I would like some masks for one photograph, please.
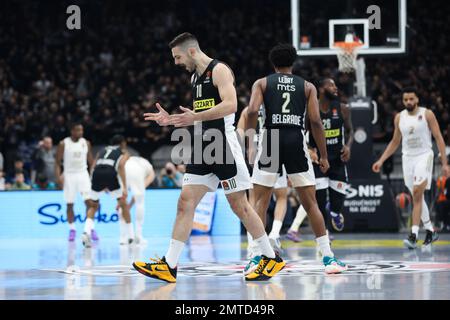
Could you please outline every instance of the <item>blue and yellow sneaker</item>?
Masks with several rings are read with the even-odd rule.
[[[165,281],[171,283],[176,283],[177,268],[171,268],[167,263],[164,256],[162,259],[149,259],[155,262],[151,263],[141,262],[133,262],[133,266],[137,271],[146,276],[157,279]]]
[[[342,272],[347,270],[348,269],[347,265],[342,262],[336,258],[328,256],[324,256],[323,259],[323,263],[325,267],[325,273],[329,274],[333,274],[342,273]]]
[[[247,275],[254,271],[258,266],[261,259],[261,256],[259,255],[252,257],[247,265],[245,266],[244,271],[244,275]]]
[[[286,264],[279,255],[276,255],[275,258],[269,258],[263,255],[262,255],[258,265],[256,269],[245,276],[245,281],[263,281],[268,280],[284,268]]]

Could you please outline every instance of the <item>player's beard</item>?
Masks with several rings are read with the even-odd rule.
[[[415,110],[416,106],[417,105],[412,105],[408,104],[406,105],[405,106],[406,110],[411,113],[412,112]]]
[[[337,100],[338,98],[338,96],[330,92],[325,90],[325,97],[330,101]]]

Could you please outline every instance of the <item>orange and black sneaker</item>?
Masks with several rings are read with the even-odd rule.
[[[275,258],[269,258],[263,255],[262,256],[258,266],[254,271],[246,275],[245,278],[246,281],[263,281],[268,280],[284,268],[286,264],[281,258],[280,256],[276,254]]]
[[[157,279],[165,281],[171,283],[176,283],[177,268],[170,268],[165,259],[165,256],[161,259],[149,259],[155,262],[150,263],[142,262],[133,262],[133,266],[137,271],[146,276]]]

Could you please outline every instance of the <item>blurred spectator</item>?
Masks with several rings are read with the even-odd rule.
[[[37,176],[35,185],[34,183],[33,186],[33,190],[56,190],[57,188],[56,183],[52,182],[49,182],[47,178],[44,173],[39,173]]]
[[[33,157],[34,161],[34,166],[36,171],[36,175],[43,174],[47,178],[50,183],[56,182],[55,174],[54,170],[55,164],[55,159],[56,151],[53,147],[53,142],[51,137],[45,136],[39,143],[39,148],[35,152]]]
[[[1,169],[0,171],[0,191],[4,191],[6,187],[6,182],[4,177],[4,173]]]
[[[23,172],[19,171],[17,171],[15,175],[14,183],[10,186],[9,190],[31,190],[31,187],[27,184],[25,182],[25,178]]]
[[[174,164],[170,162],[169,161],[161,171],[161,187],[164,188],[179,188],[182,186],[183,174],[177,171],[177,170]]]
[[[25,181],[30,181],[30,174],[28,170],[24,167],[24,163],[22,159],[20,158],[16,158],[14,161],[14,166],[12,171],[7,178],[7,182],[12,183],[16,177],[17,172],[18,173],[21,173],[24,177]]]
[[[4,167],[4,158],[1,152],[0,153],[0,171],[3,171]]]
[[[85,126],[85,135],[94,145],[103,144],[110,134],[118,133],[129,137],[129,145],[147,158],[162,145],[171,143],[170,136],[173,129],[142,121],[142,114],[153,109],[157,100],[170,112],[175,112],[179,105],[192,105],[188,73],[174,66],[167,43],[189,25],[189,31],[197,35],[205,52],[229,64],[235,73],[238,107],[237,120],[241,109],[248,103],[251,86],[255,80],[271,72],[272,68],[266,57],[270,48],[278,42],[290,42],[290,8],[284,1],[256,0],[241,1],[233,0],[203,2],[187,0],[158,2],[154,1],[122,2],[118,6],[112,2],[89,1],[83,23],[90,27],[67,33],[60,21],[64,17],[54,12],[64,12],[66,3],[62,1],[17,1],[12,5],[5,4],[0,11],[0,135],[7,177],[14,175],[13,160],[18,155],[28,164],[28,160],[18,148],[26,150],[44,135],[50,136],[55,144],[69,135],[68,127],[72,121],[82,121]],[[450,33],[446,10],[442,10],[443,1],[426,2],[412,1],[408,5],[409,44],[407,56],[366,56],[368,93],[378,104],[379,120],[374,129],[374,138],[378,141],[388,141],[393,133],[394,116],[403,108],[400,95],[403,86],[418,87],[421,104],[433,110],[450,145],[450,95],[447,89],[450,77],[450,54],[447,49],[448,41],[443,35]],[[318,59],[302,58],[299,62],[302,77],[314,82],[323,77],[334,77],[341,92],[342,101],[348,99],[351,77],[338,73],[336,56]],[[313,36],[319,42],[329,36],[311,23]],[[199,11],[208,19],[198,19]],[[386,20],[382,23],[393,25],[395,21]],[[432,44],[434,54],[428,54]],[[272,23],[264,23],[269,18]]]

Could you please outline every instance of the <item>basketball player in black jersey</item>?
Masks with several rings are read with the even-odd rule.
[[[350,152],[353,141],[353,127],[351,121],[351,113],[348,105],[341,103],[338,97],[338,89],[333,79],[327,78],[320,81],[319,86],[319,102],[320,114],[325,131],[325,135],[330,168],[326,173],[322,173],[320,169],[317,161],[320,157],[317,144],[313,136],[310,136],[309,147],[310,154],[313,164],[316,181],[316,197],[319,208],[324,216],[326,226],[328,221],[328,211],[331,218],[331,224],[336,231],[342,231],[344,227],[344,218],[341,211],[345,198],[345,191],[348,180],[346,167],[345,163],[350,160]],[[298,215],[305,217],[304,208],[300,208]],[[328,190],[329,206],[327,204],[327,192]],[[297,225],[302,223],[298,220]],[[307,120],[306,126],[309,127]]]
[[[128,236],[128,242],[132,243],[134,236],[133,228],[131,222],[129,210],[127,204],[127,187],[125,171],[125,164],[129,157],[129,153],[126,150],[126,141],[124,137],[120,135],[114,135],[110,142],[110,145],[105,147],[98,153],[94,162],[94,168],[92,174],[92,183],[91,192],[92,206],[89,208],[85,225],[84,232],[82,236],[82,240],[85,247],[91,247],[91,242],[90,231],[93,227],[95,214],[99,207],[99,198],[102,192],[108,191],[112,197],[117,199],[118,204],[121,208],[123,217],[127,224]]]
[[[274,250],[280,254],[282,251],[280,237],[280,233],[287,210],[288,185],[286,172],[283,168],[283,174],[278,179],[274,187],[274,197],[276,202],[274,210],[274,215],[271,230],[269,234],[269,239]],[[244,149],[248,145],[247,154],[247,165],[252,175],[255,155],[253,144],[251,144],[246,139],[245,129],[247,121],[248,106],[242,110],[237,126],[237,131]],[[254,143],[258,144],[259,138],[264,130],[265,116],[264,108],[261,106],[258,114],[258,118],[256,130],[255,134],[247,134],[253,137]],[[259,262],[260,256],[258,255],[257,248],[250,234],[247,232],[248,243],[247,250],[247,258],[252,260],[252,264]],[[252,188],[249,191],[249,201],[252,206],[256,207],[253,197]],[[266,214],[260,217],[266,227],[267,221]],[[249,264],[243,273],[246,273],[251,266]]]
[[[247,129],[255,128],[258,114],[259,106],[264,105],[266,117],[265,129],[255,162],[252,178],[256,208],[260,215],[266,212],[274,185],[284,165],[289,178],[309,216],[314,234],[322,254],[326,273],[339,273],[346,270],[347,266],[336,258],[331,250],[329,240],[322,215],[318,207],[315,195],[315,178],[304,135],[304,127],[305,115],[308,114],[312,134],[316,141],[320,154],[318,161],[320,169],[323,173],[328,172],[329,166],[324,131],[320,117],[316,87],[298,76],[292,74],[292,68],[297,56],[296,49],[290,44],[279,44],[272,49],[269,54],[269,59],[275,69],[274,73],[258,80],[254,83],[248,110]]]
[[[178,127],[194,126],[194,138],[201,141],[202,149],[197,151],[194,145],[191,163],[187,165],[181,193],[178,202],[177,215],[168,251],[162,259],[154,259],[155,263],[138,262],[132,263],[135,269],[147,276],[169,282],[176,282],[176,274],[178,261],[185,244],[191,232],[195,208],[206,193],[210,191],[215,191],[220,182],[233,212],[237,215],[258,244],[262,252],[262,258],[257,268],[251,273],[245,276],[246,281],[267,280],[284,268],[285,262],[273,251],[263,225],[257,214],[248,202],[245,191],[251,187],[250,177],[234,127],[234,115],[237,109],[237,99],[233,71],[224,63],[209,57],[201,50],[198,41],[192,34],[184,33],[175,38],[169,45],[176,65],[186,68],[192,75],[193,110],[181,107],[182,114],[169,115],[160,105],[155,104],[160,112],[143,114],[146,120],[156,121],[160,126],[171,125]],[[218,138],[224,142],[220,146],[227,159],[221,159],[210,162],[205,158],[207,149],[212,143],[210,138],[219,132]]]

